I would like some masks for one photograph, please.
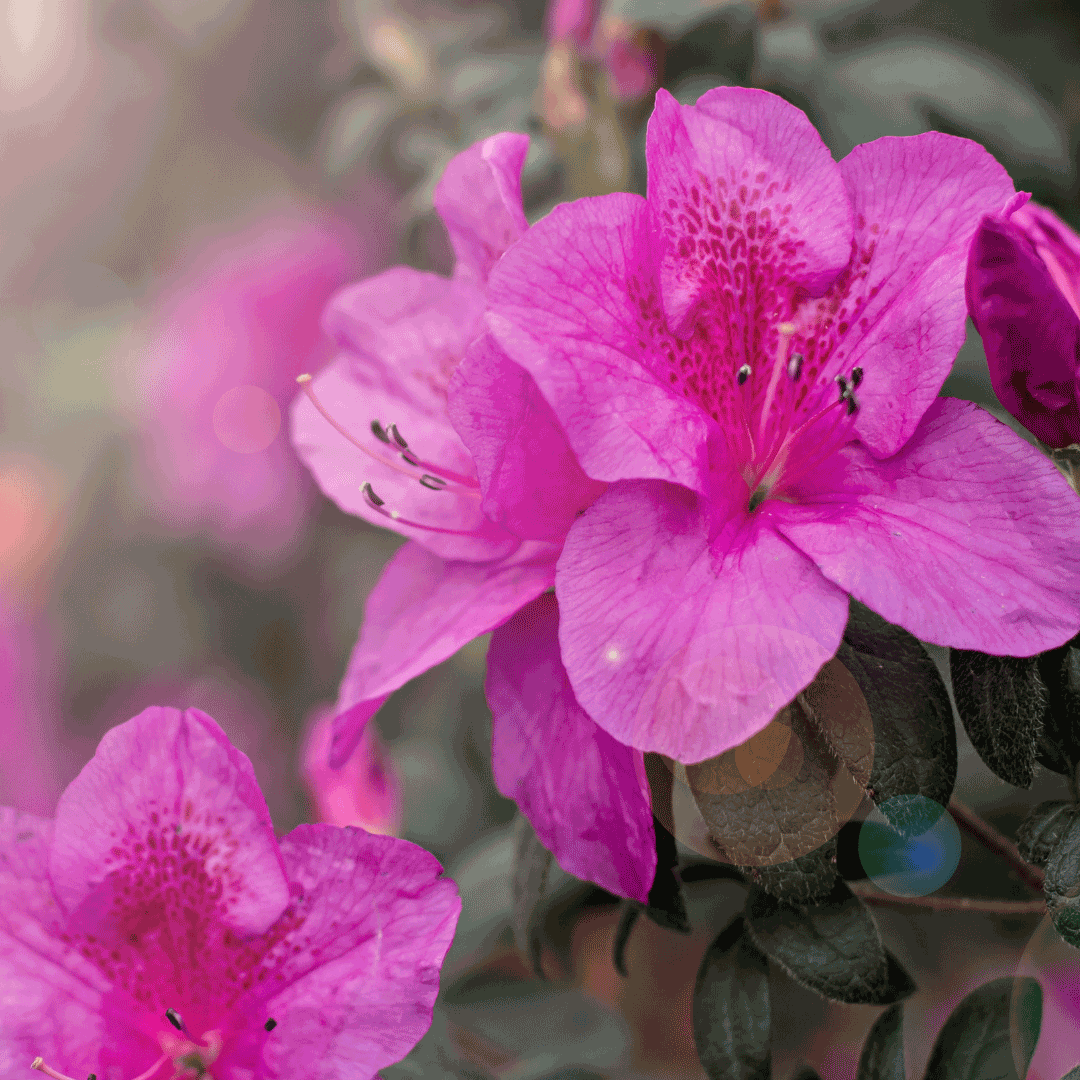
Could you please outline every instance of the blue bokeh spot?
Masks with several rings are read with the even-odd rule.
[[[882,890],[898,896],[924,896],[933,893],[949,880],[959,864],[961,841],[959,830],[950,814],[938,803],[922,796],[906,795],[885,801],[871,812],[860,828],[858,843],[859,858],[870,880]]]

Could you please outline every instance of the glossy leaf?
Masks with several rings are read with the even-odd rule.
[[[903,1047],[903,1016],[901,1003],[896,1003],[879,1016],[870,1031],[864,1044],[855,1080],[906,1080]]]

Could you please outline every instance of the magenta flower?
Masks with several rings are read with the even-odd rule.
[[[11,1077],[32,1063],[52,1077],[97,1075],[114,1080],[154,1080],[212,1075],[220,1080],[253,1080],[260,1077],[367,1078],[404,1055],[429,1027],[441,963],[452,938],[461,904],[455,887],[430,854],[404,841],[324,825],[300,826],[278,844],[248,759],[233,748],[213,719],[198,711],[153,708],[107,733],[93,759],[60,798],[55,822],[0,808],[0,986],[0,1072]]]
[[[366,725],[356,749],[340,769],[330,769],[329,758],[335,709],[321,705],[309,716],[302,748],[300,765],[305,784],[311,796],[316,820],[338,826],[353,825],[381,835],[399,835],[402,821],[402,802],[399,776],[374,724]]]
[[[488,326],[503,350],[535,377],[587,474],[611,485],[572,525],[557,569],[561,652],[577,701],[620,743],[695,763],[752,737],[808,683],[839,646],[851,595],[927,642],[1026,656],[1066,641],[1080,626],[1080,521],[1073,492],[1051,463],[992,417],[967,403],[936,397],[965,333],[964,277],[969,241],[986,209],[1003,206],[1014,192],[1004,170],[976,144],[936,133],[867,143],[836,164],[803,113],[769,93],[720,87],[686,108],[661,90],[648,130],[649,198],[618,193],[558,207],[519,241],[491,274]]]
[[[482,333],[489,275],[498,258],[527,228],[520,197],[520,173],[528,138],[506,133],[477,144],[452,160],[435,193],[458,259],[452,280],[400,267],[344,290],[333,300],[324,319],[342,352],[297,402],[292,415],[294,443],[324,491],[345,510],[411,538],[391,560],[367,601],[363,627],[341,686],[330,764],[339,768],[354,751],[366,724],[392,691],[446,658],[477,636],[499,627],[493,645],[503,672],[490,683],[496,732],[495,771],[500,788],[519,800],[542,839],[567,869],[624,895],[646,899],[655,865],[651,810],[640,781],[641,755],[619,747],[606,758],[597,748],[614,744],[574,702],[558,657],[554,606],[530,604],[554,585],[556,560],[571,524],[605,487],[584,475],[558,421],[531,378]],[[499,749],[531,742],[534,769]],[[535,683],[528,663],[542,654],[547,683]],[[563,718],[557,739],[540,736],[554,731],[555,715]]]
[[[967,281],[970,314],[984,341],[993,388],[1004,407],[1044,443],[1057,449],[1080,441],[1080,238],[1050,210],[1018,197],[1000,213],[984,217],[972,244]]]
[[[231,234],[219,235],[186,260],[154,305],[148,343],[128,390],[142,432],[145,487],[160,520],[182,532],[207,532],[252,558],[278,558],[294,544],[310,504],[311,488],[282,430],[282,414],[296,393],[296,375],[318,369],[333,353],[320,328],[319,318],[329,296],[347,280],[381,262],[380,251],[346,223],[304,210],[267,210]]]

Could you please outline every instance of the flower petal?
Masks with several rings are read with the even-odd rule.
[[[762,321],[773,324],[787,318],[791,292],[798,286],[818,296],[849,262],[853,215],[837,165],[804,112],[765,90],[722,86],[707,92],[692,106],[682,106],[665,90],[659,89],[647,132],[648,200],[665,241],[661,273],[664,305],[672,330],[679,335],[688,328],[699,302],[708,294],[710,304],[728,307],[729,340],[725,360],[746,349]],[[757,358],[752,355],[734,359],[732,370]]]
[[[468,277],[479,282],[486,281],[492,266],[509,246],[529,228],[522,205],[521,172],[529,147],[529,137],[523,134],[501,133],[476,143],[453,158],[448,164],[434,190],[434,206],[447,228],[456,257],[455,277]]]
[[[488,656],[487,697],[492,711],[493,733],[492,759],[496,783],[502,794],[515,800],[537,834],[565,871],[622,896],[646,902],[655,872],[656,858],[654,829],[642,754],[616,741],[587,715],[575,698],[559,654],[557,602],[549,592],[533,601],[493,634]]]
[[[109,986],[103,976],[58,934],[64,918],[54,899],[48,875],[48,852],[53,830],[52,822],[0,806],[0,1030],[0,1075],[17,1076],[39,1054],[54,1068],[87,1072],[97,1066],[99,1049],[106,1036],[106,1023],[120,1018],[101,1015]]]
[[[214,720],[196,709],[180,710],[154,707],[111,730],[103,738],[95,755],[59,799],[49,868],[58,900],[70,914],[106,880],[112,885],[113,909],[120,917],[150,913],[187,935],[193,915],[201,924],[220,923],[242,933],[261,933],[278,917],[288,900],[289,891],[271,821],[249,760],[233,747]],[[181,895],[174,886],[180,866],[187,886]]]
[[[420,483],[428,470],[407,464],[396,448],[382,442],[372,433],[371,422],[394,423],[422,460],[469,479],[476,474],[470,455],[444,414],[431,415],[402,392],[368,384],[356,377],[353,360],[345,353],[313,380],[311,388],[326,412],[369,452],[365,452],[330,423],[304,394],[299,395],[292,408],[292,439],[297,452],[312,471],[322,491],[345,512],[413,539],[441,557],[482,560],[498,558],[515,549],[520,540],[489,520],[482,512],[479,489],[451,483],[436,491]],[[361,489],[366,482],[384,503],[385,514],[371,507]],[[387,513],[399,514],[401,521],[389,517]]]
[[[560,543],[578,514],[603,491],[604,485],[587,477],[581,468],[554,413],[530,375],[507,357],[489,333],[473,343],[451,380],[449,395],[449,414],[475,462],[484,495],[482,506],[485,515],[519,536]]]
[[[1004,425],[971,403],[942,397],[932,405],[909,443],[895,457],[879,462],[857,444],[842,450],[846,465],[833,490],[800,494],[798,503],[767,502],[773,525],[819,566],[822,574],[890,621],[931,643],[1001,655],[1026,656],[1061,645],[1080,628],[1080,501],[1051,462]]]
[[[510,249],[493,271],[489,284],[489,328],[509,357],[531,374],[554,411],[585,472],[598,481],[650,476],[700,488],[705,486],[705,444],[710,420],[695,403],[671,392],[654,370],[666,375],[667,365],[657,365],[656,355],[671,346],[661,307],[649,207],[638,195],[616,194],[559,205]]]
[[[822,576],[808,559],[755,517],[732,517],[731,524],[714,538],[712,508],[690,492],[657,482],[625,482],[612,486],[571,528],[555,579],[562,617],[560,631],[563,659],[579,702],[598,723],[620,742],[690,763],[713,757],[745,741],[768,724],[777,711],[813,680],[818,670],[837,650],[847,618],[847,596]]]
[[[290,880],[302,889],[283,920],[291,929],[263,959],[264,985],[282,987],[264,1006],[279,1022],[262,1052],[270,1076],[308,1076],[314,1080],[369,1080],[377,1070],[403,1058],[429,1028],[442,963],[453,937],[462,904],[456,887],[433,856],[407,841],[324,825],[300,825],[281,842]]]
[[[806,352],[805,379],[819,374],[827,380],[861,366],[864,371],[855,430],[877,457],[891,456],[906,442],[938,393],[965,338],[966,307],[964,284],[970,241],[983,214],[998,210],[1013,194],[1013,185],[1004,169],[977,143],[935,132],[904,138],[884,138],[857,147],[839,164],[857,217],[851,266],[827,294],[803,315],[804,331],[792,346]]]
[[[374,712],[371,701],[390,692],[449,657],[478,635],[488,632],[553,584],[557,549],[552,545],[527,542],[512,556],[495,563],[446,562],[414,544],[404,545],[392,558],[368,598],[363,626],[339,691],[338,707],[331,764],[341,764],[356,745],[365,722]]]
[[[989,216],[984,219],[972,243],[967,278],[967,292],[971,315],[984,343],[993,387],[1002,405],[1044,443],[1059,448],[1080,441],[1080,318],[1018,224]]]
[[[354,376],[365,385],[378,388],[412,403],[414,408],[435,418],[444,418],[446,384],[469,344],[481,330],[485,302],[482,287],[470,281],[449,279],[405,267],[396,267],[338,291],[324,311],[323,326],[343,350],[353,355]]]

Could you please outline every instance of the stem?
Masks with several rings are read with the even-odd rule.
[[[1044,900],[1018,901],[1006,901],[960,897],[924,896],[905,897],[865,890],[848,885],[856,895],[866,903],[871,905],[917,907],[928,910],[948,912],[973,911],[1009,916],[1017,916],[1046,913]]]
[[[959,826],[970,834],[974,836],[990,850],[1002,856],[1013,868],[1024,883],[1037,892],[1042,892],[1045,875],[1042,869],[1025,862],[1015,844],[964,804],[953,798],[948,805],[948,809]]]

